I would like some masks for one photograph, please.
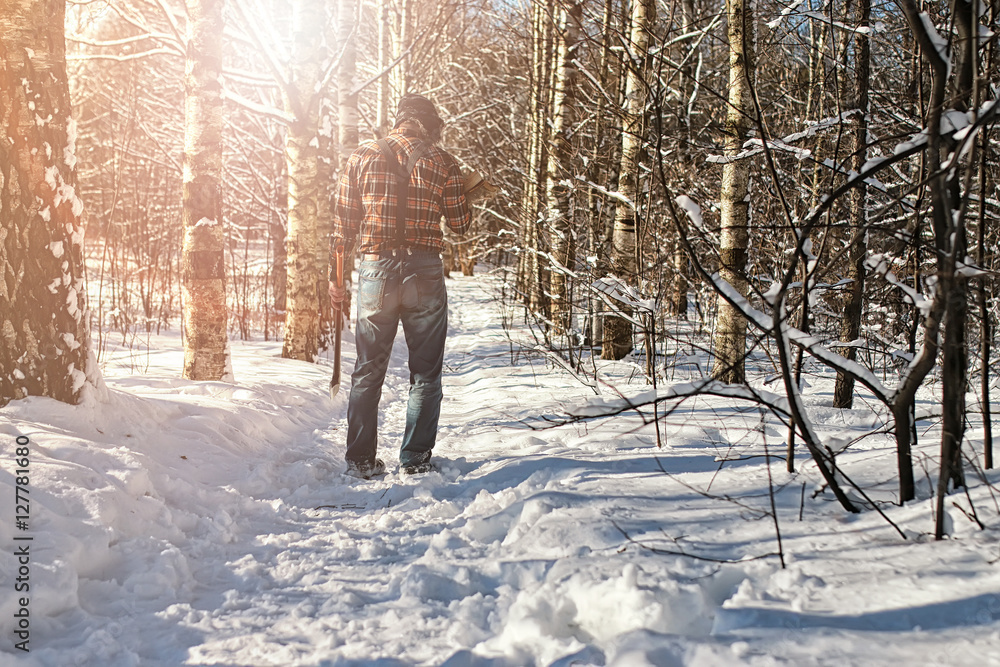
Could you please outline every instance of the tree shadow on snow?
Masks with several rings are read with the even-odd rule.
[[[718,609],[712,634],[725,634],[744,629],[776,629],[793,630],[817,628],[891,632],[908,632],[916,630],[944,630],[959,627],[986,625],[1000,620],[1000,593],[978,595],[964,599],[855,614],[836,614],[802,613],[791,610],[748,607]]]

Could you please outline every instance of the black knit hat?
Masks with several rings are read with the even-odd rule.
[[[394,127],[398,127],[401,123],[411,120],[419,122],[431,137],[440,137],[440,132],[444,122],[439,116],[433,103],[426,97],[415,94],[409,94],[400,99],[397,110]]]

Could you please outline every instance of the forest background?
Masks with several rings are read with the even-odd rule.
[[[449,268],[470,273],[478,262],[498,269],[509,314],[534,324],[535,351],[605,393],[594,358],[630,359],[655,390],[691,358],[712,358],[689,385],[611,406],[610,411],[665,408],[695,394],[718,393],[762,405],[786,422],[789,470],[800,442],[846,512],[878,506],[836,466],[836,455],[851,444],[822,441],[800,394],[807,373],[836,373],[833,407],[849,408],[858,396],[889,417],[871,433],[890,431],[896,440],[899,503],[915,498],[913,450],[919,418],[940,420],[942,436],[937,475],[938,538],[944,536],[946,496],[993,465],[989,395],[992,379],[998,162],[994,126],[997,110],[996,3],[836,2],[584,2],[485,3],[166,0],[39,0],[0,3],[0,150],[4,280],[0,393],[3,402],[37,394],[74,402],[100,385],[98,366],[111,339],[141,350],[144,339],[183,320],[187,379],[229,379],[228,338],[283,339],[283,356],[313,362],[333,338],[326,294],[330,193],[341,165],[360,140],[387,132],[396,99],[410,91],[434,98],[447,124],[444,144],[466,168],[487,172],[502,194],[478,207],[474,233],[450,244]],[[929,383],[942,398],[933,415],[916,414],[914,396]],[[971,426],[983,430],[979,452],[968,441]]]

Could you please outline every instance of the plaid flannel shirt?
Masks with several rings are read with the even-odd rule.
[[[376,253],[396,247],[396,195],[398,176],[391,170],[376,141],[369,141],[362,144],[351,156],[340,180],[334,206],[333,235],[335,242],[341,241],[349,251],[359,240],[359,250],[364,253]],[[440,221],[443,216],[449,228],[459,234],[466,234],[471,224],[471,212],[463,192],[463,179],[455,159],[447,152],[430,144],[414,168],[408,185],[408,207],[406,219],[406,243],[410,249],[437,252],[443,251],[443,237]],[[405,170],[410,153],[419,139],[401,129],[392,132],[386,139],[395,152],[398,161]]]

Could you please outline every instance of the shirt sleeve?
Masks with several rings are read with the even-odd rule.
[[[442,213],[449,228],[461,236],[465,234],[470,230],[472,218],[470,207],[464,193],[464,181],[458,166],[453,160],[449,160],[450,164],[447,179],[445,183],[442,199],[443,208]]]
[[[356,176],[357,168],[356,156],[350,159],[340,178],[336,192],[333,208],[334,212],[332,230],[332,238],[335,246],[338,241],[344,243],[347,248],[352,248],[358,236],[364,215],[364,210]]]

